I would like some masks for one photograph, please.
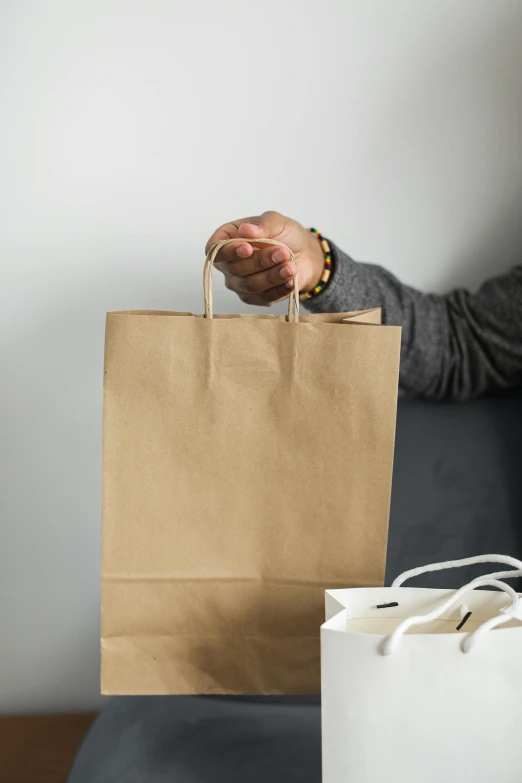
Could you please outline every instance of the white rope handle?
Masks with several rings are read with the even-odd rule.
[[[489,631],[513,618],[517,614],[520,601],[519,597],[512,587],[499,580],[488,577],[479,577],[456,592],[432,612],[422,615],[407,618],[400,623],[390,636],[386,637],[383,641],[381,648],[381,655],[390,655],[394,653],[401,638],[412,626],[427,624],[437,619],[455,604],[465,593],[478,587],[487,586],[495,587],[509,594],[512,600],[511,605],[502,609],[500,614],[486,621],[473,632],[465,636],[462,645],[462,651],[467,654],[473,649],[479,639]]]
[[[203,279],[204,295],[205,318],[213,318],[212,274],[213,267],[216,256],[222,247],[232,242],[244,241],[250,243],[261,243],[285,247],[289,252],[291,260],[296,264],[296,260],[292,251],[283,243],[276,240],[265,238],[250,239],[238,237],[238,238],[222,240],[216,243],[212,246],[207,254],[204,267]],[[299,322],[299,289],[298,276],[296,275],[294,279],[294,287],[292,292],[289,297],[288,312],[288,321]]]
[[[414,577],[425,573],[483,563],[496,563],[513,566],[517,571],[500,572],[488,575],[492,579],[508,578],[522,576],[522,561],[507,555],[494,555],[481,555],[458,560],[452,560],[419,567],[404,572],[397,577],[393,582],[391,587],[399,587],[406,581]]]

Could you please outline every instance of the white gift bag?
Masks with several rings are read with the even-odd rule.
[[[336,589],[326,593],[326,620],[321,629],[323,783],[522,783],[522,603],[512,587],[499,580],[522,575],[522,562],[504,555],[488,555],[423,567],[401,574],[390,588]],[[405,580],[425,572],[486,562],[500,563],[517,568],[477,578],[457,591],[401,587]],[[484,585],[501,590],[475,590]]]

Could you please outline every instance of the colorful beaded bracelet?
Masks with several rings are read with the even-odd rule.
[[[329,282],[332,272],[332,256],[330,247],[326,239],[323,238],[321,233],[314,228],[310,228],[310,231],[319,239],[324,255],[325,262],[323,272],[319,281],[315,287],[309,292],[304,293],[300,295],[300,300],[303,301],[311,298],[321,293]]]

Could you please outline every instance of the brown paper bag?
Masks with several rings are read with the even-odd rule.
[[[283,695],[320,692],[319,629],[324,617],[324,592],[326,588],[379,585],[383,583],[392,470],[401,328],[380,326],[380,311],[299,316],[297,283],[287,315],[214,316],[212,312],[211,268],[221,242],[205,266],[205,317],[185,313],[141,312],[109,313],[107,318],[104,399],[102,604],[102,692],[106,694],[278,693]]]

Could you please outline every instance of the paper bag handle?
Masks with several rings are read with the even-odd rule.
[[[392,587],[399,587],[407,580],[419,575],[430,572],[484,563],[496,563],[513,566],[517,571],[506,571],[489,574],[489,578],[496,579],[502,579],[522,576],[522,561],[507,555],[481,555],[457,560],[452,560],[419,567],[404,572],[397,577],[392,583]]]
[[[396,628],[391,635],[384,639],[381,648],[381,655],[390,655],[394,653],[400,640],[411,626],[425,624],[437,619],[447,611],[453,604],[457,603],[466,592],[484,586],[496,587],[510,595],[512,601],[510,606],[501,610],[500,614],[484,622],[474,631],[466,635],[462,643],[462,651],[469,654],[477,642],[486,633],[516,616],[519,608],[520,598],[513,588],[501,581],[487,577],[482,577],[474,580],[457,591],[433,611],[424,615],[406,618]]]
[[[216,256],[222,247],[232,242],[244,241],[250,243],[260,243],[274,245],[284,247],[289,251],[291,260],[296,263],[295,257],[292,251],[282,242],[272,239],[264,238],[250,239],[238,237],[239,238],[221,240],[213,245],[208,252],[205,261],[203,277],[205,316],[207,318],[213,318],[212,274],[213,267]],[[288,320],[298,323],[299,319],[299,288],[297,274],[294,280],[294,288],[289,298],[288,311]]]

